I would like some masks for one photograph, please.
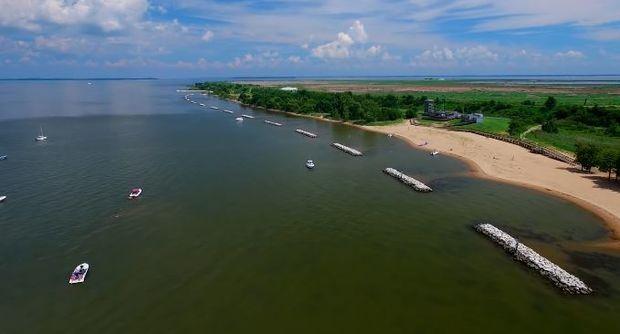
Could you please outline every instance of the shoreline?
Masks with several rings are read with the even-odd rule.
[[[469,169],[468,173],[470,176],[522,187],[547,194],[567,201],[591,213],[601,219],[604,226],[608,231],[608,240],[601,240],[594,245],[607,249],[620,250],[620,193],[610,194],[615,197],[612,201],[618,209],[617,213],[612,212],[599,203],[594,203],[586,199],[588,195],[579,196],[544,182],[536,182],[531,179],[522,180],[493,172],[483,167],[485,164],[469,155],[456,152],[452,148],[440,150],[440,154],[447,155],[465,163]],[[422,126],[414,126],[409,124],[407,120],[395,125],[376,126],[360,125],[318,116],[299,114],[280,110],[248,105],[234,99],[225,99],[243,106],[272,112],[281,113],[293,116],[346,125],[367,131],[384,134],[391,134],[402,140],[414,149],[420,149],[426,151],[433,150],[428,146],[418,146],[415,141],[420,139],[402,132],[407,130],[420,129],[435,132],[434,136],[450,137],[450,135],[467,139],[477,143],[492,141],[499,147],[503,146],[511,151],[519,151],[523,155],[544,163],[535,166],[545,168],[554,167],[558,173],[564,171],[564,178],[570,178],[576,181],[580,180],[579,175],[592,176],[603,175],[601,174],[578,174],[572,171],[568,171],[568,164],[554,160],[539,154],[533,153],[520,146],[467,132],[458,132]],[[595,192],[595,181],[588,180],[591,189]],[[459,143],[452,142],[456,147]],[[492,160],[497,161],[494,155]],[[537,174],[534,172],[530,171],[531,174]]]
[[[457,154],[452,151],[440,151],[440,154],[446,155],[457,159],[465,163],[470,169],[469,174],[474,177],[522,187],[547,194],[568,201],[593,214],[602,220],[606,228],[609,232],[609,239],[597,244],[609,249],[620,250],[620,217],[597,204],[580,197],[568,193],[558,189],[554,189],[549,185],[540,184],[507,178],[506,177],[489,173],[474,159],[468,156]],[[428,146],[421,147],[416,144],[414,139],[402,134],[391,132],[394,126],[365,126],[348,124],[365,130],[383,134],[392,134],[405,142],[414,149],[420,149],[426,151],[432,151]],[[538,154],[530,152],[520,146],[489,138],[473,134],[470,135],[478,136],[480,140],[487,140],[494,141],[503,146],[507,145],[514,146],[515,149],[521,149],[529,155],[546,159],[555,164],[566,164]],[[443,129],[437,129],[422,126],[421,129],[433,129],[434,131],[456,133]],[[620,194],[616,194],[617,197],[620,205]],[[594,181],[590,181],[594,188]],[[578,174],[573,176],[578,179]],[[596,174],[584,174],[595,176]],[[403,126],[402,123],[396,126]]]

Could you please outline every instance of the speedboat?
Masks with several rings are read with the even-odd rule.
[[[6,200],[7,196],[3,196],[5,195],[1,196],[0,197],[0,203],[4,202]]]
[[[89,264],[87,263],[82,263],[75,268],[71,275],[69,279],[69,283],[72,284],[81,283],[85,281],[86,276],[89,269]]]
[[[135,188],[133,189],[132,189],[128,197],[130,198],[128,199],[135,199],[142,195],[142,188]]]
[[[231,114],[235,113],[231,110],[225,109],[223,111],[227,113]]]
[[[234,119],[237,121],[240,122],[244,121],[243,120],[243,118],[242,117],[238,117]]]
[[[245,118],[252,119],[256,118],[255,117],[250,115],[242,114],[241,116]]]
[[[438,154],[440,153],[436,150],[433,150],[430,154],[433,156],[437,155]]]
[[[42,127],[40,127],[40,133],[36,138],[35,136],[35,141],[40,141],[38,142],[44,141],[48,140],[47,139],[46,135],[45,137],[43,133]]]
[[[206,105],[204,103],[200,103],[200,107],[201,106],[205,107]]]
[[[0,160],[5,160],[9,157],[6,155],[2,155],[1,157],[0,155]]]
[[[220,109],[216,106],[211,106],[210,108],[214,110],[217,110]]]
[[[306,164],[305,164],[308,169],[313,169],[315,166],[314,162],[312,161],[314,160],[307,160]]]

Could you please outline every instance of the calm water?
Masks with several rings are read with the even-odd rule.
[[[598,218],[567,202],[525,189],[467,177],[467,167],[457,160],[413,150],[399,140],[338,125],[244,109],[258,118],[237,124],[233,116],[185,102],[176,90],[188,83],[181,81],[97,81],[91,86],[82,81],[36,82],[0,82],[0,154],[8,154],[10,159],[0,162],[0,193],[10,196],[0,207],[0,333],[418,333],[433,332],[504,333],[545,332],[586,333],[620,330],[620,256],[592,251],[588,244],[607,235]],[[470,229],[473,222],[492,221],[597,288],[595,296],[567,297]],[[396,167],[426,182],[436,190],[430,194],[416,193],[381,173],[384,167]],[[86,284],[69,286],[66,279],[75,265],[86,260],[92,266]],[[328,146],[335,140],[363,150],[366,156],[356,159]],[[200,95],[198,101],[240,112],[240,106]],[[144,188],[144,196],[135,202],[126,200],[127,192],[136,185]],[[298,126],[320,134],[315,140],[293,133]],[[49,138],[47,143],[34,143],[40,124]],[[317,169],[308,172],[303,163],[310,157],[317,162]],[[282,128],[262,124],[266,118],[285,123]]]

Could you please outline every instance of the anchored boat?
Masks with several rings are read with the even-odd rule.
[[[6,200],[7,196],[3,196],[5,195],[1,196],[0,197],[0,203],[4,202]]]
[[[440,153],[436,150],[433,150],[430,154],[433,156],[437,155],[438,154]]]
[[[85,281],[86,276],[89,269],[89,264],[87,263],[82,263],[75,268],[71,275],[69,279],[69,283],[72,284],[81,283]]]
[[[0,160],[5,160],[9,157],[6,155],[2,155],[1,157],[0,155]]]
[[[36,138],[35,136],[35,141],[46,141],[47,139],[47,137],[43,135],[42,125],[40,128],[40,133]]]
[[[128,197],[130,198],[128,199],[135,199],[142,195],[142,188],[135,188],[133,189],[132,189]]]
[[[313,169],[315,166],[314,162],[312,161],[314,160],[307,160],[306,164],[305,164],[308,169]]]
[[[243,118],[242,117],[238,117],[234,119],[238,122],[242,122],[243,120]]]

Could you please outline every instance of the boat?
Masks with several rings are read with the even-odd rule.
[[[220,109],[216,106],[211,106],[210,108],[214,110],[217,110]]]
[[[430,154],[433,156],[437,155],[438,154],[440,153],[436,150],[433,150]]]
[[[43,133],[42,127],[40,127],[40,136],[39,134],[36,138],[35,136],[35,141],[40,141],[38,142],[44,141],[48,140],[47,139],[46,135],[45,137]]]
[[[314,162],[312,161],[314,160],[307,160],[306,164],[305,164],[308,169],[313,169],[315,166]]]
[[[130,198],[128,199],[135,199],[142,195],[142,188],[135,188],[133,189],[132,189],[128,197]]]
[[[235,113],[231,110],[225,109],[223,111],[227,113],[231,114]]]
[[[237,121],[240,122],[244,121],[243,120],[243,118],[242,117],[238,117],[234,119]]]
[[[89,269],[89,264],[87,263],[82,263],[76,267],[70,276],[69,280],[69,284],[73,284],[80,283],[84,282]]]
[[[255,117],[250,115],[242,114],[241,116],[245,118],[252,119],[256,118]]]
[[[205,107],[206,105],[204,103],[200,103],[200,107],[201,106]]]
[[[0,155],[0,160],[5,160],[9,157],[6,155],[2,155],[1,157]]]
[[[0,203],[4,202],[6,200],[7,196],[3,196],[5,195],[1,196],[0,197]]]
[[[394,134],[390,133],[389,132],[388,137],[392,138],[390,137],[393,137],[393,135]]]

